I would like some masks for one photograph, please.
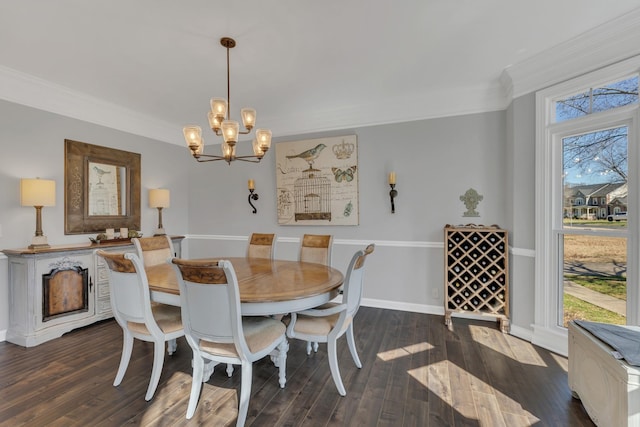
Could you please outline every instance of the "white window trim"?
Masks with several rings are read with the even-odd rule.
[[[556,243],[554,222],[558,216],[552,216],[556,205],[562,202],[561,186],[555,185],[554,179],[560,176],[562,169],[561,159],[553,155],[554,139],[564,131],[569,131],[578,121],[583,124],[587,123],[597,129],[599,124],[608,123],[611,117],[623,114],[624,118],[620,123],[629,125],[629,140],[628,155],[630,159],[638,159],[639,150],[636,144],[631,143],[632,138],[638,138],[638,104],[558,123],[554,123],[551,105],[554,101],[588,88],[593,87],[623,78],[640,70],[640,55],[545,89],[536,93],[535,206],[535,222],[536,226],[535,241],[535,301],[532,343],[563,355],[568,354],[567,330],[557,325],[558,294],[555,285],[562,278],[553,276],[561,273],[558,264],[559,248],[555,247]],[[628,210],[633,216],[628,219],[628,228],[626,234],[629,246],[627,283],[638,283],[638,224],[640,195],[636,189],[636,193],[628,193]],[[639,324],[639,316],[636,308],[640,307],[640,293],[637,286],[629,288],[627,299],[628,324]],[[628,178],[630,182],[639,182],[639,171],[630,165]]]

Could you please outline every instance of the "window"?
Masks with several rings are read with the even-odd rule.
[[[569,120],[586,115],[609,110],[631,104],[638,103],[638,76],[634,75],[625,79],[603,85],[600,87],[592,88],[574,95],[564,98],[555,101],[555,111],[556,121],[562,121]]]
[[[534,342],[563,354],[567,352],[566,327],[569,320],[582,319],[600,322],[638,325],[640,305],[638,241],[628,230],[638,228],[638,196],[640,189],[638,134],[638,73],[640,58],[635,58],[540,91],[536,96],[537,122],[536,150],[539,161],[536,165],[536,258]],[[569,195],[575,196],[575,203],[568,207],[562,202],[570,199]],[[626,212],[616,217],[616,212]],[[610,299],[617,304],[607,304]],[[572,214],[566,215],[570,207]]]

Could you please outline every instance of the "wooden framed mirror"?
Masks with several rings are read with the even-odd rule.
[[[107,228],[140,230],[140,200],[141,188],[140,170],[140,154],[65,139],[65,234],[103,233]]]

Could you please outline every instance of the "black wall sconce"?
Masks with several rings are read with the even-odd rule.
[[[398,195],[398,193],[396,189],[395,191],[396,180],[396,176],[395,172],[390,172],[389,175],[389,184],[391,188],[391,191],[389,192],[391,203],[391,213],[395,213],[395,207],[394,200]]]
[[[252,200],[257,201],[259,197],[260,196],[256,193],[253,192],[255,191],[254,180],[249,178],[248,183],[248,188],[250,193],[248,197],[248,202],[253,209],[252,213],[255,214],[257,213],[257,208],[253,205]]]

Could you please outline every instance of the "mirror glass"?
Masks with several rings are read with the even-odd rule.
[[[94,162],[89,162],[88,173],[88,216],[113,216],[126,215],[126,168],[121,166],[107,164]]]

